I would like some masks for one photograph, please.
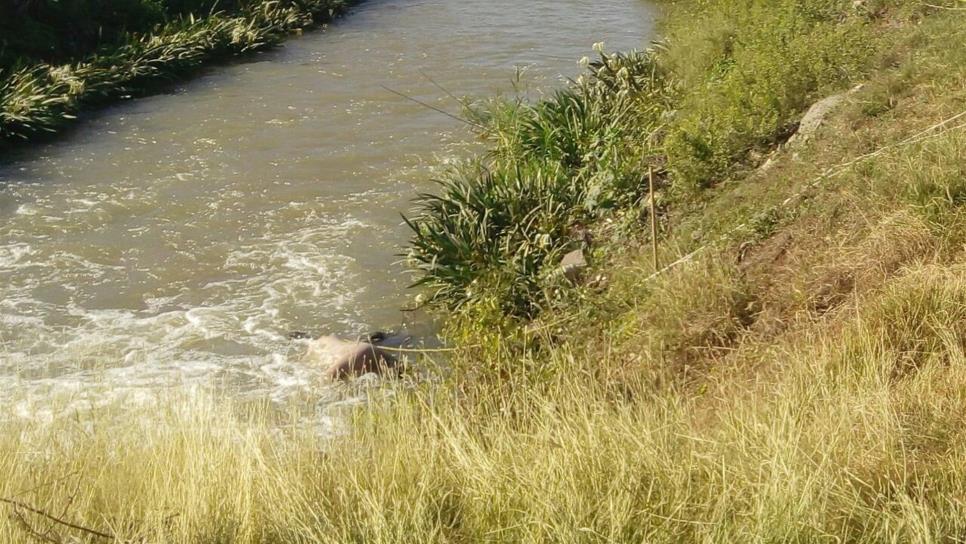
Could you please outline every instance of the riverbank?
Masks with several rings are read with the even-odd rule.
[[[934,7],[906,0],[812,3],[705,0],[672,6],[662,45],[641,56],[604,56],[576,86],[537,104],[498,101],[473,113],[492,149],[486,157],[456,167],[412,221],[417,233],[412,257],[421,264],[431,298],[450,315],[447,332],[455,351],[441,380],[373,390],[365,407],[346,410],[339,436],[323,444],[298,414],[245,409],[201,395],[174,395],[144,409],[121,405],[74,411],[75,417],[4,426],[0,440],[0,494],[123,539],[249,542],[532,542],[941,541],[958,539],[966,530],[966,450],[962,437],[966,375],[966,199],[966,24],[956,2]],[[75,531],[20,508],[19,516],[0,521],[0,536],[15,542],[31,530],[65,536]],[[650,167],[657,171],[660,236],[657,267],[651,259],[643,178]],[[583,247],[592,263],[582,287],[569,287],[554,276],[560,253]],[[811,103],[846,93],[812,133],[791,138]]]
[[[264,49],[276,44],[288,34],[331,20],[352,3],[341,0],[310,0],[297,2],[258,1],[228,12],[218,11],[196,17],[190,14],[143,33],[124,34],[116,38],[117,43],[100,49],[97,53],[79,62],[64,64],[30,63],[30,59],[21,62],[25,66],[0,74],[0,146],[55,133],[75,120],[84,109],[134,95],[145,94],[162,82],[180,78],[213,61]]]

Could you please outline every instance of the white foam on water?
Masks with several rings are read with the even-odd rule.
[[[646,35],[648,7],[630,0],[604,0],[605,7],[570,1],[390,2],[365,6],[323,35],[309,34],[270,54],[271,61],[237,64],[208,72],[187,85],[191,92],[126,102],[80,125],[78,132],[42,149],[36,158],[0,171],[0,251],[0,406],[17,403],[16,414],[46,418],[57,416],[45,399],[62,398],[75,409],[115,398],[150,402],[156,391],[207,388],[283,404],[308,398],[318,402],[319,428],[338,428],[323,407],[352,405],[321,385],[321,371],[300,360],[303,346],[287,337],[292,330],[353,335],[400,320],[406,281],[392,266],[407,234],[399,217],[417,191],[432,190],[429,151],[465,140],[466,132],[455,122],[384,90],[381,84],[453,111],[459,108],[421,74],[424,70],[456,94],[486,95],[508,87],[515,66],[538,64],[554,56],[565,60],[544,66],[553,78],[561,70],[577,70],[574,62],[607,33]],[[552,18],[546,37],[535,38],[531,28]],[[476,141],[454,156],[479,147]],[[373,38],[393,46],[375,47]]]
[[[242,397],[265,398],[279,404],[324,392],[322,372],[301,362],[301,347],[286,337],[290,326],[280,321],[290,309],[305,306],[325,313],[347,330],[360,328],[352,307],[366,292],[356,283],[355,259],[339,252],[338,245],[355,231],[370,228],[365,221],[349,217],[320,218],[309,203],[293,203],[285,208],[295,210],[306,226],[294,231],[271,231],[274,224],[285,226],[283,218],[267,221],[268,233],[231,248],[222,262],[229,276],[194,287],[171,285],[167,293],[141,296],[136,308],[96,308],[89,303],[91,288],[117,289],[127,283],[131,268],[96,257],[96,252],[83,253],[54,248],[46,254],[21,241],[0,247],[0,277],[12,280],[0,288],[0,403],[17,390],[17,397],[73,396],[87,403],[169,388],[203,385],[227,389]],[[20,400],[16,414],[48,419],[53,415],[34,402],[29,408]],[[73,199],[74,210],[102,206],[101,200]],[[37,296],[52,289],[67,302],[46,302]],[[153,226],[145,225],[131,232],[155,232]]]
[[[7,268],[16,267],[24,257],[31,256],[37,252],[28,243],[14,243],[0,247],[0,270]]]
[[[19,215],[31,216],[40,213],[40,208],[34,204],[28,203],[19,205],[16,212]]]

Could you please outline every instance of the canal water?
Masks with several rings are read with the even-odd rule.
[[[311,31],[275,50],[209,70],[163,94],[122,103],[92,115],[55,143],[32,147],[0,163],[0,407],[38,405],[51,395],[66,395],[89,403],[89,396],[215,383],[242,394],[279,400],[319,387],[319,372],[299,362],[300,347],[285,336],[295,330],[351,336],[370,330],[407,327],[417,333],[429,326],[401,311],[411,279],[398,261],[408,235],[401,219],[418,191],[432,191],[430,166],[472,136],[460,123],[391,91],[458,114],[459,105],[446,94],[476,97],[511,91],[516,71],[530,89],[551,89],[579,73],[578,58],[593,55],[592,44],[603,40],[609,50],[643,47],[652,34],[654,8],[640,0],[369,0],[324,31]]]

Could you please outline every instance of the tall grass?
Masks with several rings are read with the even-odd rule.
[[[425,386],[390,400],[378,397],[351,419],[347,435],[324,441],[307,430],[272,431],[271,418],[245,416],[211,400],[173,397],[158,410],[119,407],[45,423],[6,427],[0,441],[0,493],[126,540],[178,542],[733,542],[737,541],[920,542],[955,541],[966,529],[966,452],[962,439],[965,373],[966,269],[929,266],[914,267],[834,322],[812,326],[785,342],[761,348],[759,363],[767,368],[759,377],[709,377],[700,388],[656,387],[650,378],[625,374],[619,382],[591,378],[601,361],[630,355],[620,344],[560,348],[548,356],[560,371],[548,382],[516,377],[516,386],[473,390],[471,403],[458,388]],[[22,517],[35,531],[49,530],[64,542],[72,531],[21,510]],[[16,517],[0,520],[0,537],[6,542],[26,541],[25,530]],[[679,271],[665,283],[706,277],[700,266]],[[919,334],[920,342],[896,342]]]

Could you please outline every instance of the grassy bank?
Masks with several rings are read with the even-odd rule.
[[[45,26],[23,15],[26,27],[40,26],[61,39],[34,39],[51,45],[52,51],[44,55],[22,45],[11,54],[5,70],[0,70],[0,146],[56,132],[73,121],[84,108],[148,91],[160,82],[179,78],[212,61],[269,47],[293,32],[329,20],[350,3],[343,0],[259,0],[232,5],[227,11],[214,11],[221,7],[218,3],[166,2],[128,2],[130,14],[115,6],[103,10],[122,20],[109,27],[109,37],[96,40],[87,34],[73,40],[84,44],[79,50],[95,49],[94,53],[65,64],[34,61],[45,58],[56,59],[78,57],[61,50],[73,43],[66,28],[79,32],[82,27],[97,25],[105,16],[87,13],[100,5],[97,1],[65,3],[61,9],[67,14]],[[86,24],[73,24],[68,6],[86,6]],[[209,8],[196,17],[190,8]],[[128,31],[125,22],[131,23],[135,30]],[[17,20],[9,19],[4,24],[11,25]],[[104,26],[97,26],[99,37]]]
[[[127,540],[194,542],[958,542],[966,536],[966,207],[966,14],[958,3],[822,1],[699,0],[670,4],[664,41],[650,53],[604,57],[578,83],[537,104],[497,101],[473,109],[491,151],[444,174],[442,190],[413,215],[414,252],[432,301],[449,313],[448,336],[457,348],[440,380],[373,395],[366,408],[348,412],[344,435],[321,442],[296,414],[240,411],[223,400],[175,396],[158,409],[119,406],[77,411],[48,423],[34,419],[0,427],[0,494]],[[644,175],[650,166],[659,172],[660,262],[678,264],[657,275],[648,250]],[[26,541],[28,530],[85,536],[21,508],[19,515],[0,520],[0,541]],[[810,103],[858,85],[809,139],[787,140]],[[559,254],[583,245],[592,259],[588,280],[582,287],[569,286],[553,273]]]
[[[703,202],[708,188],[748,173],[762,162],[764,156],[790,137],[806,107],[816,100],[862,79],[887,62],[893,44],[931,9],[914,2],[864,2],[853,6],[839,1],[762,3],[738,0],[667,3],[672,13],[663,40],[647,51],[628,55],[602,53],[579,81],[538,104],[504,101],[480,105],[471,112],[491,146],[488,154],[443,173],[438,197],[422,199],[422,208],[412,220],[414,233],[411,255],[436,301],[453,309],[467,304],[500,306],[495,313],[531,319],[543,309],[554,307],[558,289],[551,271],[563,253],[585,244],[586,234],[603,219],[624,222],[629,229],[637,228],[644,213],[648,168],[657,170],[661,208],[673,205],[679,209]]]

